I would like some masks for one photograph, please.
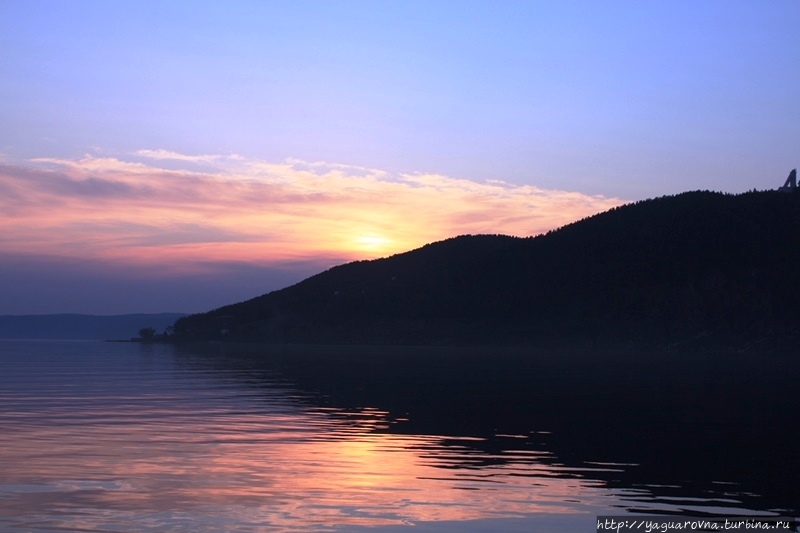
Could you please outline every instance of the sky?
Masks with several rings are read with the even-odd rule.
[[[800,1],[789,0],[491,2],[430,0],[314,1],[84,1],[0,0],[0,314],[200,312],[282,288],[339,263],[392,255],[456,235],[482,233],[532,236],[627,202],[698,189],[735,193],[779,187],[800,158]]]

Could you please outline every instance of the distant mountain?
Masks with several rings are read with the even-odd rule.
[[[28,315],[0,315],[0,338],[37,339],[97,340],[128,339],[139,336],[138,331],[143,328],[151,327],[159,334],[186,314],[174,313],[162,313],[160,314],[131,314],[106,316],[74,314]]]
[[[772,349],[800,345],[800,192],[756,191],[738,195],[698,191],[625,205],[536,237],[522,238],[494,235],[460,236],[387,258],[339,265],[290,287],[243,302],[176,320],[175,340],[220,340],[289,343],[411,344],[530,344],[566,347],[634,347]]]

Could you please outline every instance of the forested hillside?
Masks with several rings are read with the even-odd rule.
[[[533,344],[568,347],[722,347],[740,349],[779,349],[797,344],[800,331],[800,193],[768,191],[735,195],[698,191],[625,205],[536,237],[522,238],[492,235],[460,236],[387,258],[340,265],[285,289],[211,311],[182,318],[175,323],[175,340],[215,340],[306,343],[453,344]]]

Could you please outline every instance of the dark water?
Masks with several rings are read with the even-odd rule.
[[[645,513],[751,515],[800,513],[800,403],[796,392],[800,366],[795,355],[555,354],[488,350],[277,347],[179,347],[115,343],[0,341],[0,530],[18,532],[71,531],[158,532],[279,531],[447,531],[594,531],[597,514]]]

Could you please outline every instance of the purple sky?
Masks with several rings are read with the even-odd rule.
[[[437,1],[252,2],[0,1],[0,286],[0,314],[202,311],[280,288],[340,262],[385,256],[465,232],[532,235],[628,201],[698,189],[735,192],[779,187],[800,156],[800,4],[796,0],[671,2],[491,2]]]

